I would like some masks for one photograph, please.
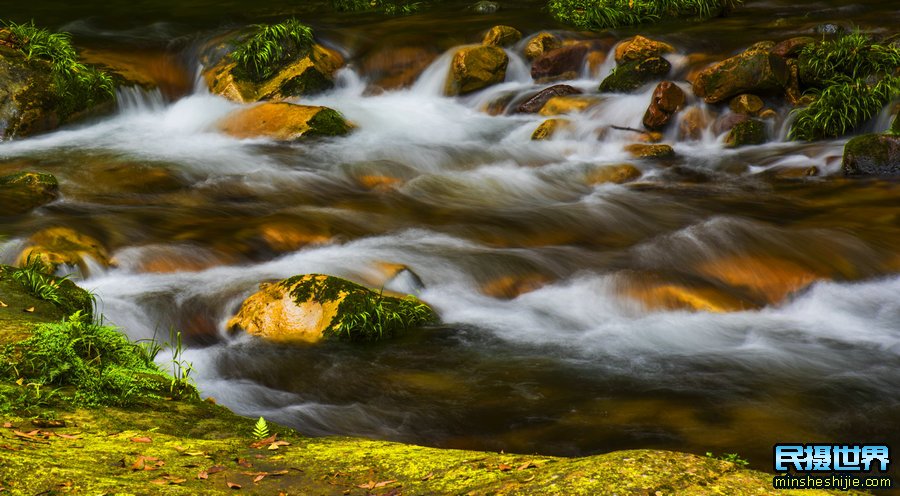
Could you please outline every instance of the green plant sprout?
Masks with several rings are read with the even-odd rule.
[[[252,436],[259,440],[269,437],[269,429],[266,421],[263,417],[259,417],[254,426]]]

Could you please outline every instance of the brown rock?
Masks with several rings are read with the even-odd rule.
[[[501,82],[505,79],[506,71],[508,64],[508,57],[503,49],[495,46],[471,46],[459,49],[453,58],[445,88],[445,94],[451,96],[467,94]]]
[[[618,65],[633,61],[639,61],[654,57],[658,57],[667,53],[671,53],[675,51],[674,47],[666,43],[652,40],[639,35],[631,39],[624,41],[617,46],[615,50],[615,59]]]
[[[538,113],[543,116],[551,116],[576,112],[581,112],[600,102],[599,98],[593,96],[579,95],[571,95],[567,96],[557,96],[550,98]]]
[[[673,148],[669,145],[663,144],[644,144],[636,143],[625,146],[624,150],[636,158],[669,158],[674,157],[675,153]]]
[[[217,122],[218,129],[225,133],[241,139],[263,137],[283,141],[297,140],[310,137],[343,135],[349,132],[350,127],[337,111],[324,107],[299,105],[284,102],[264,103],[247,108],[237,110]]]
[[[562,129],[570,127],[571,123],[569,120],[565,119],[552,118],[543,121],[533,133],[531,137],[532,140],[544,140],[551,139],[555,133]]]
[[[729,108],[735,113],[747,115],[757,115],[764,105],[762,99],[755,95],[749,94],[742,94],[731,99],[729,103]]]
[[[562,40],[553,34],[546,32],[540,32],[529,40],[524,50],[525,57],[531,60],[535,59],[547,52],[562,47]]]
[[[669,81],[665,81],[658,84],[651,98],[651,102],[644,116],[643,121],[644,126],[648,129],[653,130],[661,129],[667,125],[676,111],[680,109],[684,104],[686,96],[683,90],[675,84]]]
[[[124,49],[106,47],[102,48],[84,48],[79,51],[80,58],[83,62],[104,67],[113,72],[117,73],[127,80],[148,88],[158,88],[169,100],[174,100],[191,92],[194,82],[194,74],[179,58],[176,54],[167,51],[139,50],[132,48]]]
[[[516,110],[517,113],[538,113],[550,99],[554,97],[581,94],[582,91],[571,86],[562,84],[558,84],[544,89],[518,106]]]
[[[531,76],[536,80],[544,78],[552,78],[561,77],[572,78],[576,77],[582,66],[586,55],[588,51],[588,46],[582,43],[564,46],[545,53],[533,61],[531,72]]]
[[[708,111],[701,107],[692,106],[684,111],[681,116],[681,120],[679,124],[679,139],[688,140],[700,140],[704,132],[714,120],[714,116]]]
[[[522,37],[522,33],[513,27],[502,25],[498,25],[491,28],[485,35],[482,42],[483,45],[491,46],[506,47],[510,46],[520,41]]]
[[[591,185],[610,183],[620,184],[632,181],[640,177],[642,174],[640,170],[632,164],[625,163],[623,164],[601,166],[589,172],[586,178],[586,182]]]
[[[760,42],[753,45],[742,53],[715,64],[701,71],[693,81],[693,93],[702,98],[708,103],[716,103],[742,93],[767,93],[782,89],[782,85],[771,66],[769,52],[775,45],[771,42]]]
[[[805,46],[816,42],[815,38],[809,37],[796,37],[777,43],[772,49],[770,53],[773,55],[783,58],[795,58],[802,50]]]
[[[744,114],[726,113],[720,116],[715,122],[713,126],[713,130],[716,135],[729,131],[737,125],[750,119],[750,117]]]
[[[396,89],[410,86],[439,54],[434,50],[424,46],[407,46],[398,48],[390,47],[381,49],[367,55],[362,64],[363,73],[378,87],[386,89]]]

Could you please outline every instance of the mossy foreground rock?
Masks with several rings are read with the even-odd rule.
[[[769,474],[739,468],[730,462],[683,453],[651,450],[630,450],[574,459],[540,456],[439,449],[347,437],[307,438],[290,429],[269,425],[277,439],[260,443],[251,437],[254,420],[238,417],[221,407],[206,402],[156,401],[138,409],[107,408],[60,411],[56,415],[67,427],[42,430],[31,439],[16,437],[14,431],[29,432],[35,429],[28,418],[10,415],[0,417],[14,427],[0,430],[0,444],[15,446],[16,451],[0,451],[0,487],[12,494],[40,494],[62,489],[75,494],[169,494],[174,495],[227,494],[363,495],[378,494],[431,495],[720,495],[738,496],[774,494]],[[828,494],[859,494],[810,490],[778,490],[786,496],[822,496]]]
[[[56,301],[50,301],[33,292],[24,282],[22,275],[16,276],[21,270],[10,266],[0,265],[0,304],[0,345],[7,344],[27,338],[36,324],[47,322],[55,322],[77,311],[89,317],[92,313],[92,300],[90,294],[69,280],[64,280],[48,275],[41,275],[47,283],[55,285]]]
[[[695,95],[702,98],[708,103],[715,103],[743,93],[762,94],[782,89],[784,81],[779,80],[770,63],[770,51],[776,45],[772,42],[764,41],[753,45],[743,52],[711,66],[699,73],[693,82],[693,91]]]
[[[229,328],[238,328],[272,341],[313,343],[325,340],[370,341],[389,338],[406,329],[431,323],[436,320],[436,315],[428,306],[413,297],[399,298],[380,294],[350,281],[327,275],[312,274],[296,276],[273,284],[260,284],[260,291],[246,299],[237,314],[228,323]]]
[[[873,175],[896,176],[900,175],[900,136],[885,134],[868,134],[853,138],[845,145],[842,166],[845,175]]]
[[[449,96],[462,95],[482,89],[488,86],[502,82],[505,78],[509,60],[507,55],[503,49],[495,46],[472,46],[459,49],[453,57],[445,87],[445,94]]]
[[[334,74],[344,63],[343,57],[335,51],[317,44],[305,55],[285,64],[270,77],[260,81],[255,81],[239,69],[237,62],[226,56],[203,74],[211,92],[242,103],[256,102],[262,100],[279,99],[314,94],[330,89],[334,86]]]
[[[0,210],[0,216],[17,215],[25,213],[54,200],[59,196],[58,183],[55,177],[49,174],[34,172],[22,172],[11,175],[0,177],[0,205],[4,205]]]
[[[337,111],[326,107],[298,105],[284,102],[265,103],[233,112],[218,122],[217,126],[221,131],[238,138],[256,138],[263,137],[283,141],[290,141],[313,137],[340,136],[348,133],[351,127]]]

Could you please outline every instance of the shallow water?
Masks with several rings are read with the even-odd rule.
[[[289,145],[231,138],[215,131],[215,121],[239,106],[197,88],[175,102],[158,92],[121,90],[119,111],[110,117],[33,138],[0,144],[0,174],[28,167],[57,175],[63,198],[26,216],[5,219],[1,228],[11,238],[0,250],[0,261],[12,262],[25,237],[46,226],[67,225],[98,238],[112,251],[115,267],[93,266],[80,283],[98,295],[102,313],[135,339],[165,338],[172,327],[185,331],[200,390],[240,413],[272,419],[311,434],[353,434],[439,446],[574,455],[641,447],[740,453],[760,468],[769,468],[772,444],[781,441],[900,442],[900,251],[900,182],[842,179],[839,172],[843,141],[806,144],[781,141],[737,150],[726,150],[711,128],[698,141],[677,141],[677,131],[667,133],[679,157],[662,163],[635,161],[622,149],[634,133],[613,130],[597,140],[597,129],[607,125],[638,127],[653,87],[629,96],[602,95],[602,104],[573,118],[574,127],[547,142],[529,140],[543,116],[485,114],[483,107],[511,92],[521,96],[538,89],[515,50],[506,82],[474,95],[455,99],[440,96],[451,46],[476,40],[481,29],[499,21],[539,28],[535,14],[515,7],[482,20],[462,16],[433,33],[446,11],[386,21],[370,15],[319,17],[325,36],[351,58],[334,91],[301,102],[334,107],[358,126],[347,138]],[[413,333],[399,341],[372,345],[275,346],[225,332],[225,322],[260,282],[313,272],[343,276],[376,287],[417,294],[437,309],[445,324]],[[171,48],[195,75],[199,43],[227,26],[282,13],[292,8],[274,1],[249,13],[227,2],[213,14],[202,3],[183,11],[155,2],[161,25],[135,26],[116,17],[124,6],[106,13],[36,10],[32,13],[91,33],[87,45],[101,46],[112,38],[154,49],[170,28],[192,40]],[[397,29],[392,41],[433,36],[438,56],[409,89],[373,93],[357,59],[388,29]],[[670,27],[665,37],[684,50],[672,60],[714,43],[724,52],[742,45],[725,33],[783,11],[800,17],[799,7],[756,2],[730,21]],[[697,312],[649,303],[659,286],[691,288],[718,300],[753,303],[731,313]],[[598,167],[632,162],[644,175],[630,185],[591,184]],[[848,14],[823,3],[795,29]],[[571,85],[593,92],[608,64]],[[819,176],[781,179],[774,172],[819,167]],[[872,1],[851,12],[863,22],[885,5]],[[786,108],[770,131],[784,138]]]

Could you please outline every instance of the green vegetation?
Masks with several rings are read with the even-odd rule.
[[[173,381],[159,370],[144,347],[131,342],[115,328],[94,323],[84,314],[78,312],[60,322],[37,325],[29,339],[0,347],[0,380],[20,386],[19,392],[5,385],[0,392],[0,412],[48,401],[48,393],[54,387],[60,387],[58,396],[77,405],[90,406],[109,405],[128,406],[143,398],[160,396]],[[188,385],[175,390],[170,386],[168,392],[180,396],[196,396],[196,390]]]
[[[832,41],[824,41],[806,46],[798,59],[800,78],[809,88],[806,94],[813,98],[813,102],[807,106],[794,111],[795,118],[790,131],[790,138],[810,141],[837,137],[851,132],[874,117],[892,100],[900,96],[900,78],[893,73],[900,64],[900,47],[878,44],[869,36],[858,32],[845,35]]]
[[[743,468],[749,466],[749,461],[740,457],[740,455],[736,453],[724,453],[718,456],[714,456],[712,452],[706,452],[707,457],[725,461],[733,463]]]
[[[259,417],[253,428],[253,437],[260,440],[269,437],[269,429],[267,423],[263,417]]]
[[[45,274],[50,270],[43,262],[40,256],[29,255],[24,265],[12,273],[12,278],[23,286],[33,295],[43,300],[51,302],[59,306],[65,306],[65,297],[60,286],[69,276],[61,278],[55,278]]]
[[[312,48],[314,41],[312,29],[294,18],[290,18],[280,23],[272,25],[259,24],[252,26],[252,32],[239,42],[231,56],[237,64],[237,68],[252,81],[260,82],[272,77],[286,64],[308,54]]]
[[[692,17],[707,18],[722,14],[741,4],[744,0],[549,0],[548,7],[551,13],[557,20],[584,29],[597,30],[656,22],[669,18],[684,17]]]
[[[112,78],[103,71],[80,63],[76,52],[71,42],[71,35],[67,33],[52,33],[47,30],[36,27],[32,21],[23,25],[12,22],[4,23],[11,35],[9,41],[30,60],[43,60],[50,63],[53,79],[55,95],[59,96],[61,116],[66,117],[79,111],[114,99],[115,86]]]
[[[332,0],[332,5],[334,9],[342,12],[358,12],[369,11],[380,12],[389,15],[411,15],[423,9],[430,2],[420,1],[402,1],[380,0]]]

